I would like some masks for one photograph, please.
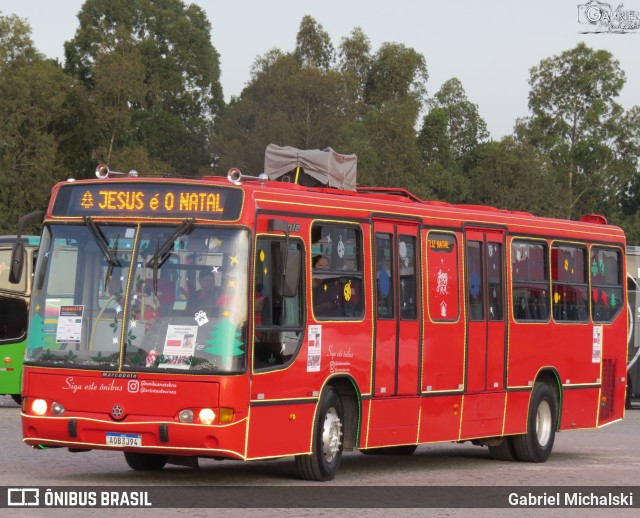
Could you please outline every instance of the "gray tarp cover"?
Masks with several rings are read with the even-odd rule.
[[[357,155],[342,155],[329,148],[322,150],[299,150],[289,146],[283,147],[271,144],[266,147],[265,158],[265,172],[270,180],[275,180],[300,166],[304,173],[314,178],[323,184],[333,187],[346,190],[356,190]]]

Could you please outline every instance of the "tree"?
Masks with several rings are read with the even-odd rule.
[[[233,166],[252,173],[262,171],[266,146],[271,143],[294,146],[303,149],[335,147],[334,135],[344,120],[345,104],[344,83],[336,71],[301,65],[294,54],[274,49],[256,60],[252,72],[252,79],[238,98],[232,100],[217,122],[212,149],[220,157],[219,166],[223,172]]]
[[[20,64],[28,63],[39,57],[38,53],[34,46],[30,36],[30,28],[26,22],[14,15],[9,16],[0,16],[0,72],[3,72],[12,67],[16,67]]]
[[[373,108],[378,108],[391,101],[400,101],[410,98],[422,103],[426,92],[426,84],[428,77],[427,67],[424,57],[413,49],[397,43],[384,43],[372,59],[365,86],[365,100]]]
[[[347,109],[344,117],[358,119],[368,110],[364,101],[364,92],[371,65],[371,43],[360,27],[355,27],[349,37],[343,38],[339,50],[339,71],[344,82],[346,99],[344,104]]]
[[[65,43],[65,69],[84,84],[91,93],[96,112],[103,118],[102,137],[94,151],[96,158],[111,162],[120,152],[132,147],[145,147],[151,163],[166,164],[181,172],[193,173],[208,169],[212,162],[207,150],[213,122],[224,105],[220,81],[219,55],[210,43],[210,25],[203,10],[195,4],[187,6],[180,0],[86,0],[79,14],[80,25],[73,39]]]
[[[45,209],[53,183],[72,176],[70,169],[65,166],[64,140],[72,120],[78,122],[79,118],[72,103],[74,88],[72,80],[64,74],[57,63],[47,60],[34,48],[30,38],[30,26],[15,16],[0,18],[0,169],[3,173],[0,177],[0,231],[7,233],[14,232],[18,219],[27,212]]]
[[[308,15],[303,17],[296,38],[296,46],[294,54],[300,64],[321,69],[328,70],[335,59],[335,52],[328,33],[324,30],[322,25],[317,23],[313,17]]]
[[[616,171],[621,183],[616,188],[619,204],[616,212],[611,211],[606,214],[612,222],[621,225],[625,231],[631,244],[640,244],[640,239],[636,236],[640,235],[640,106],[634,106],[621,117],[618,127],[618,134],[616,140]]]
[[[501,209],[530,212],[537,215],[556,216],[562,211],[562,190],[555,175],[551,172],[545,155],[526,142],[521,142],[509,136],[499,141],[493,141],[479,145],[474,155],[474,163],[469,169],[467,176],[470,185],[472,202],[493,206]]]
[[[423,119],[421,128],[417,139],[422,162],[425,168],[424,175],[424,183],[432,195],[441,200],[460,203],[468,201],[470,196],[473,197],[472,186],[468,178],[468,169],[477,146],[488,138],[488,134],[485,121],[480,117],[477,106],[469,101],[461,83],[457,78],[452,78],[444,83],[434,97],[427,102],[429,110]]]
[[[615,162],[615,139],[618,123],[623,111],[621,107],[615,100],[625,82],[625,76],[617,61],[608,51],[591,49],[581,42],[573,49],[556,56],[542,60],[539,65],[531,69],[529,103],[532,115],[517,125],[517,134],[548,154],[556,174],[561,178],[565,196],[563,216],[574,217],[586,212],[593,212],[602,207],[603,200],[612,200],[618,195],[610,189],[618,183],[612,166]]]
[[[430,110],[423,120],[423,124],[418,138],[422,152],[424,161],[428,164],[438,161],[446,168],[460,170],[466,157],[468,158],[477,145],[489,137],[485,122],[479,114],[477,105],[470,102],[459,79],[453,78],[444,83],[440,89],[428,103]]]

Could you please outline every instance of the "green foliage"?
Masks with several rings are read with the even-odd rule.
[[[328,33],[312,17],[307,15],[303,17],[296,39],[295,57],[303,65],[328,70],[334,59],[335,52]]]
[[[445,82],[437,93],[428,102],[429,110],[423,119],[422,126],[417,137],[417,144],[422,162],[425,167],[424,180],[428,192],[440,200],[460,203],[477,200],[479,194],[469,176],[469,169],[477,147],[488,138],[488,134],[485,121],[480,117],[477,106],[469,101],[461,83],[456,77]]]
[[[99,123],[100,138],[92,150],[97,159],[109,163],[120,154],[132,155],[126,150],[142,146],[147,150],[149,158],[143,165],[157,166],[161,169],[146,172],[163,173],[169,166],[183,173],[194,173],[209,167],[208,143],[215,118],[223,106],[218,54],[210,42],[210,24],[201,8],[193,4],[187,6],[180,0],[165,0],[158,2],[147,0],[86,0],[79,14],[80,26],[72,40],[65,43],[66,70],[81,81],[90,92],[93,110]]]
[[[343,122],[344,86],[337,71],[301,65],[293,54],[286,54],[279,51],[272,51],[255,61],[252,74],[253,79],[238,98],[233,100],[217,121],[212,153],[219,157],[219,167],[223,172],[234,166],[248,173],[262,172],[265,147],[271,143],[294,146],[302,149],[323,148],[334,144],[334,134]]]
[[[556,178],[545,161],[545,156],[528,143],[517,141],[512,137],[505,137],[500,141],[481,144],[476,151],[474,162],[469,170],[468,178],[473,187],[473,203],[480,203],[504,209],[529,212],[538,215],[559,216],[561,212],[563,192]]]
[[[615,100],[625,82],[625,76],[617,61],[608,51],[591,49],[581,42],[573,49],[543,60],[531,70],[529,104],[532,115],[518,125],[518,136],[548,154],[553,172],[560,183],[565,194],[563,209],[563,217],[578,217],[585,212],[603,212],[603,203],[610,208],[616,205],[617,163],[616,157],[618,144],[616,137],[619,133],[619,123],[623,110]]]
[[[249,173],[262,171],[264,150],[269,143],[294,146],[303,149],[325,148],[330,146],[339,152],[357,154],[359,162],[358,183],[362,185],[395,185],[415,188],[420,165],[415,128],[426,91],[427,70],[424,58],[414,50],[399,44],[386,43],[372,57],[370,42],[360,29],[354,29],[349,37],[342,40],[339,52],[339,63],[333,66],[333,48],[321,26],[310,17],[305,17],[301,24],[294,54],[273,49],[257,59],[253,66],[251,81],[238,98],[233,99],[217,121],[212,153],[219,157],[218,167],[224,172],[233,165]]]
[[[64,164],[63,141],[69,122],[73,115],[69,100],[73,93],[72,80],[65,75],[56,63],[46,60],[33,48],[29,35],[29,27],[15,17],[4,18],[0,16],[0,41],[4,46],[0,48],[0,169],[0,231],[7,233],[15,232],[17,221],[24,213],[45,209],[52,185],[56,182],[71,175]]]
[[[365,101],[373,108],[378,108],[389,102],[406,100],[410,98],[421,103],[426,95],[426,82],[428,78],[427,66],[424,56],[412,49],[397,43],[384,43],[372,59],[365,86]]]
[[[5,72],[7,69],[31,62],[35,59],[41,57],[34,47],[30,35],[30,27],[21,19],[14,15],[9,16],[0,16],[0,72]]]
[[[516,122],[514,135],[497,142],[489,141],[486,125],[458,79],[449,79],[427,100],[428,66],[423,55],[400,43],[385,43],[373,50],[368,36],[358,27],[341,40],[337,53],[327,32],[312,16],[303,16],[290,52],[272,49],[256,59],[246,88],[226,106],[222,98],[219,56],[211,42],[211,26],[202,9],[179,0],[86,0],[79,14],[79,26],[73,39],[65,43],[65,67],[46,59],[34,48],[27,23],[14,16],[0,16],[0,231],[11,234],[20,215],[45,208],[53,184],[61,179],[91,177],[98,162],[107,162],[113,170],[158,174],[224,174],[232,165],[251,175],[262,171],[265,147],[271,143],[307,149],[331,147],[339,152],[358,154],[358,185],[404,187],[419,196],[457,203],[481,203],[548,216],[577,218],[584,213],[598,212],[624,228],[636,244],[640,229],[640,106],[625,112],[616,100],[626,80],[617,60],[607,51],[591,49],[584,44],[543,60],[530,71],[529,116]]]

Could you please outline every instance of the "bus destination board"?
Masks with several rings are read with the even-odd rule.
[[[58,192],[53,207],[53,216],[64,217],[91,216],[186,218],[194,218],[233,221],[239,219],[243,198],[243,191],[238,189],[210,186],[168,183],[111,183],[107,184],[72,184],[62,186]]]

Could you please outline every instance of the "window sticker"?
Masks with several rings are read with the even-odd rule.
[[[308,329],[308,345],[307,368],[307,372],[319,372],[320,368],[322,347],[322,325],[310,325]]]
[[[593,326],[593,335],[592,358],[592,363],[600,363],[601,359],[602,343],[602,338],[603,326]]]
[[[78,343],[81,341],[82,321],[84,306],[80,305],[76,306],[60,306],[56,337],[56,342],[61,343],[66,343],[71,342]]]
[[[163,354],[169,356],[177,355],[178,356],[189,356],[193,355],[195,348],[195,338],[198,328],[194,326],[168,325],[164,346]]]

